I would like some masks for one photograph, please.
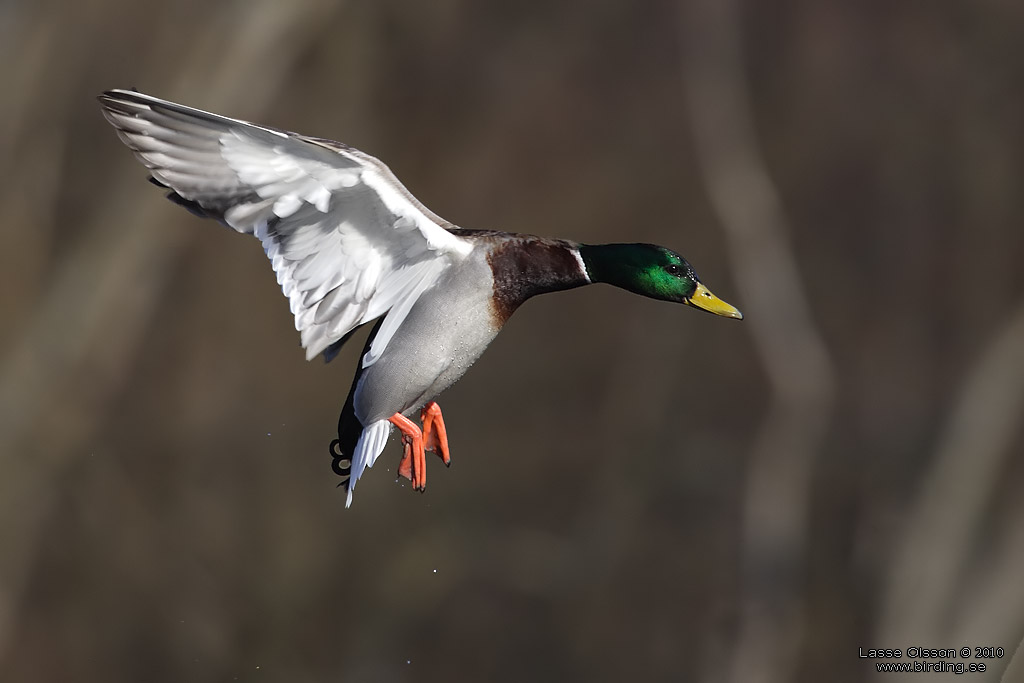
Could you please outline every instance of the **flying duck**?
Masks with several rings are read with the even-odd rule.
[[[344,144],[235,120],[132,91],[110,90],[98,97],[104,115],[170,200],[203,217],[209,217],[260,240],[289,303],[308,361],[320,354],[329,362],[359,326],[375,321],[338,423],[338,438],[331,442],[332,466],[347,491],[346,508],[363,470],[373,465],[396,427],[405,445],[398,472],[422,492],[426,484],[425,450],[435,452],[447,466],[450,459],[445,423],[435,398],[467,372],[519,306],[535,295],[604,282],[648,297],[694,306],[717,315],[741,319],[743,314],[708,291],[685,258],[667,248],[646,244],[589,245],[529,235],[459,228],[423,206],[380,160]]]

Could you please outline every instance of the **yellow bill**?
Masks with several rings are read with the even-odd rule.
[[[687,302],[691,305],[716,315],[738,319],[742,319],[743,315],[738,309],[715,296],[703,284],[698,282],[694,293]]]

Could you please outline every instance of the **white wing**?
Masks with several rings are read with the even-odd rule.
[[[217,218],[237,231],[259,237],[290,305],[309,360],[357,326],[388,313],[363,363],[365,367],[376,361],[420,294],[433,285],[450,265],[470,253],[471,244],[447,231],[450,225],[421,205],[379,160],[343,144],[271,129],[190,108],[135,92],[114,90],[99,97],[105,116],[157,181],[173,190],[171,198],[198,213]]]

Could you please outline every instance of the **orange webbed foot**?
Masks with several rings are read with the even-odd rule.
[[[400,413],[396,413],[388,420],[402,432],[405,449],[403,458],[399,465],[399,476],[404,476],[410,479],[414,490],[424,491],[426,484],[426,471],[423,433],[415,423]]]
[[[429,401],[421,411],[422,432],[425,450],[433,452],[438,455],[446,466],[450,466],[450,454],[445,425],[440,407],[435,401]]]
[[[413,479],[413,469],[412,446],[411,439],[403,435],[402,439],[404,447],[404,452],[403,457],[399,464],[397,473],[399,477],[403,477],[410,481]]]

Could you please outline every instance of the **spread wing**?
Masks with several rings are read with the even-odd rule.
[[[439,279],[446,269],[469,253],[472,245],[445,229],[452,226],[421,205],[379,160],[340,143],[298,135],[212,114],[131,91],[113,90],[99,96],[105,118],[117,129],[118,135],[150,172],[156,182],[173,190],[169,197],[198,214],[216,218],[238,232],[252,234],[260,239],[289,303],[309,360],[362,324],[388,314],[363,362],[366,367],[377,360],[419,296]]]

